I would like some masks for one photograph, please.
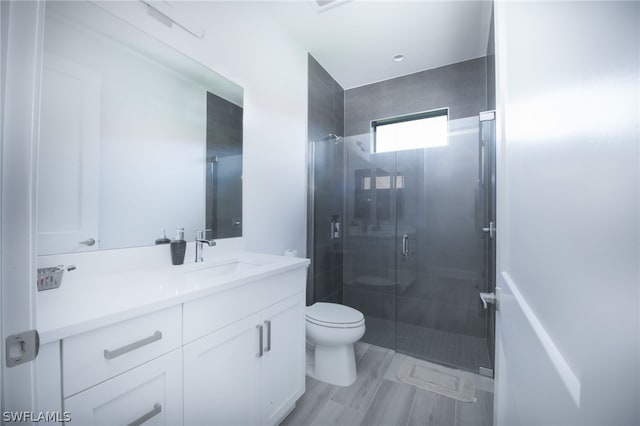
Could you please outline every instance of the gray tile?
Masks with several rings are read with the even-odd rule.
[[[313,426],[332,426],[336,425],[345,426],[355,426],[360,425],[364,417],[364,413],[344,406],[334,401],[328,400],[310,423]]]
[[[479,375],[474,375],[475,377],[476,385],[476,389],[492,393],[494,393],[494,379],[487,377]]]
[[[486,340],[482,338],[417,326],[409,324],[398,323],[397,351],[429,361],[436,362],[450,367],[464,369],[477,375],[480,366],[490,368],[491,364]]]
[[[384,375],[384,379],[400,383],[397,377],[397,371],[401,364],[409,357],[406,355],[399,353],[395,353],[395,354]]]
[[[371,345],[367,343],[359,341],[354,344],[354,349],[356,360],[357,363],[364,355]]]
[[[395,348],[396,339],[395,334],[395,322],[390,320],[386,320],[372,316],[365,315],[366,330],[362,340],[367,343],[392,350]]]
[[[449,426],[454,424],[456,405],[454,400],[435,393],[420,389],[417,389],[413,405],[407,425],[416,426],[424,426],[428,425],[439,426]]]
[[[467,403],[459,401],[455,401],[456,407],[455,421],[456,426],[491,426],[493,422],[493,393],[480,390],[476,390],[476,394],[477,402],[473,403]]]
[[[316,380],[308,377],[306,379],[306,390],[304,395],[297,401],[296,408],[283,421],[280,425],[295,425],[310,424],[323,407],[326,402],[332,397],[336,390],[336,387]]]
[[[385,372],[393,357],[393,352],[391,351],[370,347],[363,356],[357,365],[358,373],[357,379],[351,386],[339,388],[331,399],[345,406],[364,412],[366,411],[374,398]]]
[[[387,380],[383,380],[362,422],[362,425],[406,425],[409,419],[411,409],[416,391],[415,387],[400,383]]]
[[[341,302],[342,284],[341,272],[343,267],[341,258],[329,257],[327,251],[334,248],[327,245],[335,245],[335,241],[329,240],[329,218],[334,214],[343,214],[343,195],[341,190],[343,177],[338,171],[343,170],[342,145],[329,142],[318,142],[315,144],[316,152],[314,170],[315,184],[314,207],[315,223],[311,225],[315,231],[312,250],[314,275],[310,285],[311,302],[322,301]],[[331,133],[342,135],[344,128],[344,91],[322,66],[310,55],[308,55],[308,137],[310,141],[320,141]],[[316,274],[323,274],[319,278]],[[339,247],[340,253],[343,247]]]
[[[298,402],[296,409],[283,421],[284,425],[335,425],[368,424],[385,425],[398,424],[421,425],[490,425],[492,420],[493,393],[482,390],[490,387],[492,380],[484,377],[476,376],[476,381],[479,385],[476,391],[477,403],[464,403],[424,390],[394,381],[390,377],[394,377],[397,364],[408,356],[401,354],[396,354],[388,350],[359,342],[356,346],[356,353],[363,358],[358,362],[359,372],[358,381],[349,387],[337,387],[311,379],[307,379],[307,391]],[[383,353],[392,360],[378,368],[374,368],[375,361],[380,361]],[[333,397],[338,393],[342,402]],[[379,378],[380,371],[384,372],[384,378]],[[369,374],[374,378],[364,378]]]
[[[449,107],[451,119],[473,116],[486,109],[487,98],[486,89],[487,80],[486,75],[487,71],[485,58],[475,59],[417,73],[351,89],[345,91],[345,135],[354,135],[368,133],[371,120],[400,115],[443,107]]]

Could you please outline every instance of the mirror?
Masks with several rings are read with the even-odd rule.
[[[46,6],[38,158],[38,251],[39,255],[153,245],[165,229],[168,238],[175,238],[175,228],[184,228],[186,240],[193,241],[196,229],[211,229],[206,238],[226,238],[242,236],[242,137],[243,91],[241,87],[107,12],[95,4],[84,2],[48,2]]]

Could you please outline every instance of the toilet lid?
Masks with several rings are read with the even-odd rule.
[[[354,324],[363,321],[364,317],[362,313],[355,309],[341,304],[319,302],[306,308],[306,317],[312,320],[332,324]]]

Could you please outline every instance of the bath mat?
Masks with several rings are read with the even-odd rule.
[[[475,381],[472,375],[466,372],[407,357],[398,368],[396,375],[401,382],[426,390],[430,391],[465,402],[476,402],[475,393]]]

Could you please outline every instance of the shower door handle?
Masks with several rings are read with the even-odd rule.
[[[408,256],[409,252],[409,236],[406,234],[404,234],[402,238],[402,253],[404,257]]]
[[[489,226],[487,227],[482,228],[483,233],[484,232],[488,232],[489,234],[489,238],[492,239],[493,239],[495,234],[496,228],[494,222],[489,222]]]
[[[496,311],[498,308],[498,300],[495,292],[487,293],[489,292],[480,292],[480,298],[483,304],[484,309],[487,310],[488,308],[488,304],[494,304],[496,307]]]

